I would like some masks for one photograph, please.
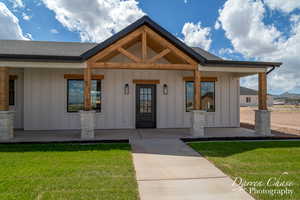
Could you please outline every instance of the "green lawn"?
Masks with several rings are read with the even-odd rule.
[[[266,184],[270,178],[269,186],[259,186],[260,182],[253,187],[251,186],[246,187],[246,190],[257,199],[269,200],[278,199],[284,200],[289,199],[300,200],[300,141],[274,141],[272,142],[199,142],[189,143],[189,145],[211,161],[225,173],[229,175],[234,179],[237,177],[241,177],[244,182],[242,183],[250,183],[250,181],[261,181],[262,185],[268,185]],[[274,178],[280,182],[286,181],[293,182],[293,186],[288,186],[284,187],[278,186],[274,186],[275,180]],[[293,194],[284,194],[289,192],[287,192],[286,188],[293,191]],[[271,194],[271,192],[282,192],[282,194]],[[267,191],[263,191],[264,188]]]
[[[129,144],[93,144],[89,145],[71,144],[24,144],[20,145],[14,144],[9,145],[0,145],[0,199],[7,200],[14,199],[18,200],[23,199],[37,199],[44,200],[48,199],[59,200],[80,199],[84,200],[95,199],[115,200],[124,199],[138,199],[138,194],[131,154],[131,150]]]

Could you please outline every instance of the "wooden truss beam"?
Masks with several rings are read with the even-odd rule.
[[[87,61],[87,65],[92,68],[105,69],[141,69],[154,70],[158,69],[165,70],[196,70],[198,63],[161,36],[152,30],[148,27],[144,25],[111,45],[94,56]],[[147,59],[147,41],[149,37],[155,40],[167,48],[162,51],[156,55],[149,59]],[[123,46],[136,39],[138,39],[141,35],[142,50],[141,54],[141,58],[126,50]],[[102,59],[111,54],[116,52],[117,51],[129,58],[132,62],[125,63],[111,62],[101,62],[101,58]],[[155,63],[161,58],[165,56],[171,52],[189,64],[165,64]]]
[[[139,28],[133,32],[129,34],[125,37],[114,43],[91,58],[89,59],[88,63],[91,63],[96,62],[103,58],[124,45],[137,37],[138,37],[142,34],[143,30],[141,27]]]
[[[147,57],[147,35],[145,31],[143,29],[142,38],[142,60],[145,61],[146,61]]]
[[[163,57],[172,51],[170,49],[166,49],[162,51],[158,54],[157,54],[147,61],[147,62],[152,63],[153,63],[159,59]]]
[[[133,80],[133,83],[136,84],[160,84],[160,80]]]
[[[64,74],[64,79],[69,79],[78,80],[82,80],[84,79],[84,75],[80,74]],[[95,75],[91,75],[91,79],[94,80],[102,80],[104,79],[104,75],[100,74],[93,74]]]
[[[218,81],[217,77],[201,77],[201,82],[214,82]],[[183,80],[186,81],[194,81],[194,77],[193,76],[189,76],[187,77],[183,77]]]
[[[97,69],[132,69],[151,70],[195,70],[196,67],[194,65],[186,64],[167,64],[147,63],[120,63],[106,62],[102,63],[98,62],[99,63],[91,63],[89,64],[92,68]]]
[[[144,28],[148,35],[154,39],[158,41],[163,45],[169,48],[174,53],[179,57],[186,61],[188,63],[193,65],[197,65],[198,63],[187,55],[172,44],[168,41],[152,30],[149,27],[145,26]]]
[[[133,54],[121,47],[120,48],[119,46],[118,51],[133,61],[137,63],[138,63],[142,62],[142,60]]]

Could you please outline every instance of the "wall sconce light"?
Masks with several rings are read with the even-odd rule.
[[[168,88],[167,84],[164,84],[163,87],[163,93],[164,95],[168,95]]]
[[[129,95],[129,84],[127,82],[124,86],[124,93],[125,95]]]

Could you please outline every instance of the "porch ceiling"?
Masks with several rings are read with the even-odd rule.
[[[198,67],[200,71],[207,72],[225,72],[232,73],[237,77],[247,76],[259,73],[260,72],[265,72],[267,71],[267,67],[258,67],[240,66],[231,66],[223,67],[211,65],[212,66],[205,66],[199,65]]]

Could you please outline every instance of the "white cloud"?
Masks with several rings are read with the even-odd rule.
[[[115,33],[126,27],[128,25],[144,15],[144,13],[138,6],[138,2],[134,0],[106,0],[90,1],[88,2],[80,0],[72,0],[74,1],[66,0],[43,0],[44,3],[49,9],[54,11],[56,18],[62,25],[66,27],[70,30],[79,32],[82,41],[89,41],[100,42],[106,39]]]
[[[234,50],[230,48],[222,48],[217,52],[222,55],[227,54],[233,54],[234,52]]]
[[[261,1],[243,0],[229,0],[224,4],[224,8],[219,11],[219,16],[218,20],[222,27],[225,31],[226,37],[231,40],[233,46],[237,51],[241,53],[247,57],[261,56],[267,53],[273,52],[278,50],[277,41],[280,38],[281,34],[272,24],[268,26],[263,23],[263,19],[265,10],[264,6]]]
[[[221,25],[219,21],[216,21],[214,28],[217,30],[221,28]]]
[[[265,16],[265,6],[261,1],[247,0],[227,0],[223,7],[219,12],[219,16],[218,20],[225,32],[226,37],[231,41],[234,51],[242,54],[243,56],[257,60],[270,61],[278,61],[283,62],[283,66],[279,69],[269,75],[271,89],[277,91],[300,90],[300,72],[299,68],[300,58],[299,54],[300,50],[300,24],[299,17],[295,15],[290,17],[291,24],[290,25],[291,29],[290,33],[284,35],[289,35],[288,37],[284,36],[274,25],[266,25],[263,20]],[[243,84],[253,85],[254,83],[253,78],[249,76]]]
[[[210,37],[210,33],[211,29],[207,27],[202,27],[200,22],[196,24],[188,22],[186,23],[185,23],[182,30],[182,34],[184,35],[183,41],[188,45],[194,47],[200,47],[206,49],[204,50],[208,50],[210,47],[212,41]]]
[[[4,3],[0,2],[0,38],[3,39],[11,39],[24,40],[28,40],[28,37],[25,36],[22,31],[21,27],[20,27],[18,18],[8,9]]]
[[[264,1],[271,9],[275,9],[280,10],[287,13],[291,12],[296,9],[300,9],[300,1],[298,0],[264,0]]]
[[[294,14],[290,16],[290,21],[293,23],[298,23],[300,20],[300,15],[299,15]]]
[[[9,0],[12,4],[13,2],[13,8],[24,8],[25,6],[22,0]]]
[[[30,40],[33,40],[33,36],[29,33],[25,33],[25,37]]]
[[[22,13],[22,18],[27,21],[28,21],[33,17],[26,14],[27,13]]]
[[[50,32],[54,34],[58,34],[60,32],[56,29],[51,29]]]

